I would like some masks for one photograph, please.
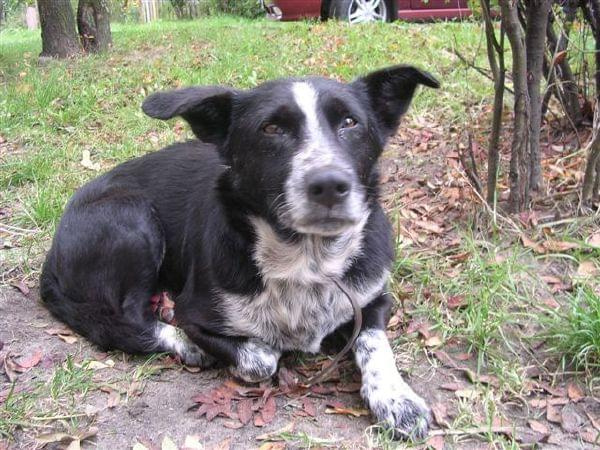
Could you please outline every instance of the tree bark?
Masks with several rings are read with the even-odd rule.
[[[69,0],[38,0],[38,7],[41,25],[42,47],[41,57],[56,57],[63,58],[79,54],[81,50],[75,27],[75,21],[73,11]]]
[[[540,91],[541,81],[543,74],[543,64],[546,45],[546,29],[551,4],[551,0],[529,0],[527,7],[527,22],[525,40],[526,44],[527,74],[527,85],[530,105],[529,124],[530,182],[530,190],[539,191],[542,183],[541,168],[540,141],[542,99]]]
[[[581,200],[582,205],[588,205],[592,199],[592,196],[597,196],[600,188],[600,105],[600,4],[600,0],[590,0],[591,20],[588,20],[593,30],[595,41],[595,67],[596,101],[594,119],[594,130],[591,142],[588,147],[588,154],[582,187]]]
[[[0,29],[2,29],[2,25],[4,18],[4,0],[0,0]]]
[[[511,157],[509,174],[510,186],[509,207],[514,212],[518,212],[524,209],[529,201],[530,164],[529,151],[529,131],[530,127],[528,86],[527,85],[527,75],[526,52],[523,33],[519,20],[517,6],[512,0],[498,0],[501,9],[502,23],[511,46],[513,58],[514,114],[514,127],[511,148]]]
[[[579,104],[579,90],[567,58],[559,58],[558,63],[554,64],[554,61],[550,61],[549,80],[549,84],[555,83],[559,101],[561,102],[565,112],[574,126],[580,125],[582,118],[581,108]],[[549,49],[552,56],[553,56],[568,49],[570,28],[575,17],[576,10],[569,9],[565,17],[565,29],[561,31],[560,37],[557,37],[553,26],[553,20],[554,13],[550,11],[547,27],[547,36]],[[544,104],[548,104],[545,99]]]
[[[110,14],[107,0],[79,0],[77,12],[77,23],[80,37],[83,48],[86,52],[98,53],[107,50],[112,43],[112,38],[110,28]]]
[[[501,28],[499,43],[496,37],[490,11],[490,0],[480,0],[482,9],[485,28],[487,53],[490,66],[494,81],[494,98],[492,124],[488,147],[487,199],[488,204],[492,205],[496,202],[497,180],[499,168],[499,140],[501,131],[505,80],[504,45],[505,28]]]

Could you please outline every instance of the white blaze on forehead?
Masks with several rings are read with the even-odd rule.
[[[316,132],[320,132],[320,125],[317,116],[317,105],[318,95],[314,88],[308,82],[294,82],[292,88],[294,98],[298,106],[305,115],[307,128],[311,133]]]
[[[329,146],[323,134],[321,124],[318,118],[317,112],[318,108],[318,93],[310,83],[306,82],[295,82],[292,86],[292,90],[295,101],[305,117],[305,123],[306,141],[300,153],[300,158],[304,160],[314,158],[318,155],[318,163],[321,165],[330,164],[333,160],[333,155]]]

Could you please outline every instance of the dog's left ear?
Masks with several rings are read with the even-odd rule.
[[[434,88],[440,88],[440,82],[430,74],[426,72],[411,66],[399,65],[379,70],[359,79],[352,84],[355,88],[366,92],[370,104],[376,115],[385,140],[396,131],[401,117],[408,109],[415,91],[419,84]]]
[[[202,141],[219,145],[225,140],[231,121],[232,101],[236,91],[228,88],[215,86],[207,87],[192,87],[155,93],[146,98],[142,105],[142,109],[148,116],[159,119],[166,120],[176,116],[181,116],[189,123],[195,135]]]

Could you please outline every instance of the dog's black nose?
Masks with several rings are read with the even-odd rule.
[[[330,169],[315,171],[309,174],[306,179],[307,183],[308,194],[309,200],[331,208],[335,205],[341,203],[349,194],[351,186],[351,181],[346,174],[338,170]]]

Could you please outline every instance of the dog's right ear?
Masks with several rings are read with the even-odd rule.
[[[159,119],[166,120],[176,116],[181,116],[189,123],[195,135],[202,141],[219,145],[225,140],[231,121],[232,103],[236,90],[212,85],[211,87],[192,87],[155,93],[146,98],[142,105],[142,109],[148,116]]]

